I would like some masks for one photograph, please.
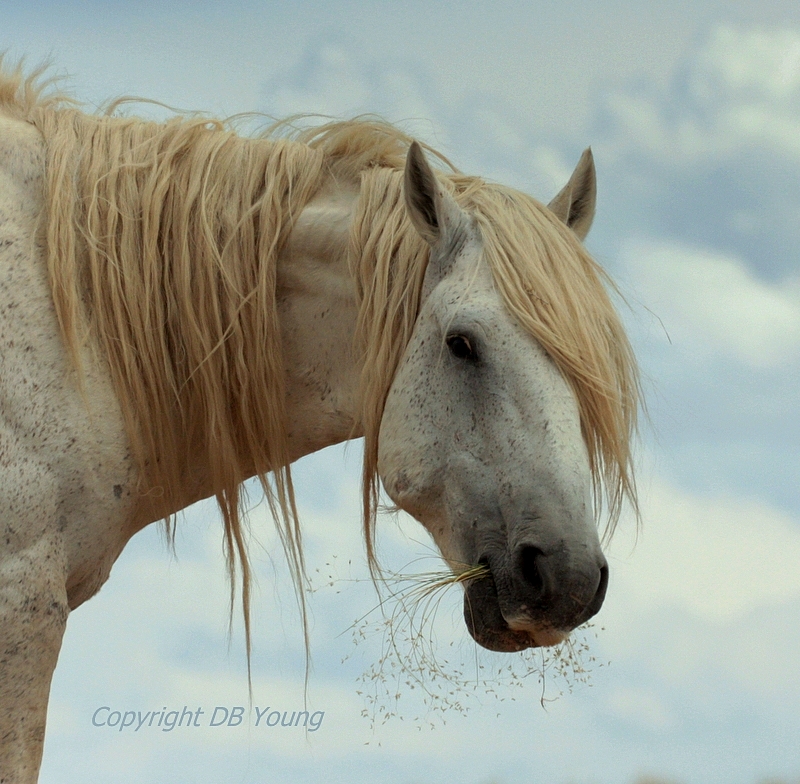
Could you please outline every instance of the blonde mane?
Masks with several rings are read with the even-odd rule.
[[[356,120],[293,133],[282,126],[260,138],[241,138],[225,122],[181,115],[162,124],[108,114],[86,114],[59,95],[48,96],[18,69],[0,78],[0,108],[39,128],[46,144],[47,262],[56,310],[68,351],[77,365],[81,347],[91,345],[109,366],[141,477],[139,493],[169,509],[178,508],[188,480],[187,465],[204,465],[222,513],[231,586],[240,574],[248,650],[250,569],[242,520],[242,481],[258,475],[277,523],[303,608],[304,557],[288,462],[284,377],[276,303],[276,261],[298,215],[329,176],[360,182],[360,196],[352,225],[349,262],[360,304],[355,344],[362,363],[360,424],[366,437],[363,475],[365,540],[371,566],[378,496],[377,457],[379,429],[386,397],[416,321],[429,250],[406,216],[401,175],[411,139],[387,123]],[[598,512],[604,490],[612,527],[626,495],[635,503],[630,450],[639,402],[638,378],[633,354],[605,287],[611,284],[574,235],[541,204],[516,191],[452,171],[440,173],[441,181],[478,221],[494,280],[510,313],[546,349],[576,393],[595,484]]]

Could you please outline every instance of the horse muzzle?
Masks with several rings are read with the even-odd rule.
[[[483,556],[479,561],[489,568],[488,574],[470,581],[465,587],[464,608],[465,622],[472,637],[481,646],[493,651],[512,652],[537,647],[556,645],[564,641],[572,630],[587,621],[599,611],[604,599],[608,582],[608,566],[602,554],[586,563],[573,564],[563,550],[547,554],[535,546],[527,545],[518,549],[515,558],[509,559],[501,554]]]

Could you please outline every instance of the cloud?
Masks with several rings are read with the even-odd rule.
[[[654,479],[643,498],[642,511],[644,529],[636,549],[630,554],[622,542],[613,544],[611,552],[619,572],[614,590],[624,594],[628,610],[638,613],[673,607],[709,623],[734,621],[760,609],[800,599],[800,522],[785,512],[758,499],[731,495],[714,496],[687,492],[661,479]]]
[[[596,107],[594,147],[600,174],[600,203],[610,231],[618,236],[633,233],[670,238],[682,244],[715,249],[737,257],[772,280],[785,280],[800,269],[800,124],[800,77],[795,66],[800,48],[800,29],[789,27],[762,28],[722,26],[712,27],[664,85],[650,79],[629,83],[599,94]]]
[[[723,26],[716,27],[664,94],[656,91],[618,92],[609,98],[606,108],[628,140],[635,140],[639,147],[657,160],[689,165],[699,159],[727,158],[744,148],[761,145],[800,161],[800,31],[789,28],[769,30]]]
[[[613,662],[612,677],[620,680],[603,698],[606,710],[631,729],[684,734],[694,722],[703,726],[720,721],[732,711],[748,710],[754,723],[795,721],[800,684],[796,677],[796,652],[800,637],[796,621],[800,605],[800,519],[773,505],[738,494],[691,493],[661,478],[654,479],[642,498],[643,528],[634,549],[630,536],[618,535],[607,553],[611,569],[610,593],[596,622],[604,628],[597,636],[602,654]]]
[[[795,284],[773,284],[758,278],[740,258],[663,241],[645,240],[629,240],[622,246],[621,259],[636,293],[662,322],[673,344],[684,356],[694,356],[704,362],[728,357],[753,368],[775,368],[783,364],[796,362],[800,357],[800,292]]]

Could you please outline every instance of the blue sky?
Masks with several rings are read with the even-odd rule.
[[[455,686],[468,708],[429,715],[417,694],[405,691],[391,720],[374,728],[364,717],[363,677],[385,652],[379,634],[354,643],[348,628],[377,602],[365,576],[358,518],[358,444],[313,456],[296,467],[310,564],[319,589],[311,597],[313,666],[307,700],[326,717],[316,734],[249,726],[135,734],[91,726],[96,708],[140,711],[248,704],[241,630],[227,638],[227,600],[219,523],[210,504],[187,512],[173,558],[154,527],[134,538],[99,595],[72,615],[53,687],[42,782],[319,782],[415,784],[455,780],[465,784],[626,784],[646,775],[688,784],[800,780],[800,489],[800,105],[800,7],[790,2],[596,3],[351,3],[79,3],[5,2],[0,10],[0,46],[35,63],[48,55],[77,97],[93,104],[125,92],[222,114],[258,110],[278,117],[299,111],[347,116],[376,111],[443,149],[462,169],[497,179],[547,200],[561,187],[583,148],[591,143],[598,167],[600,205],[588,247],[617,280],[627,301],[622,310],[643,368],[649,413],[639,452],[644,524],[637,543],[631,519],[624,520],[608,554],[613,576],[605,606],[588,638],[590,686],[546,677],[546,710],[534,675],[518,689],[509,678],[496,683],[497,700],[482,686]],[[253,514],[260,591],[255,609],[254,704],[294,711],[303,705],[303,658],[296,609],[269,523],[260,508]],[[465,639],[455,592],[439,606],[433,652],[467,667],[499,665]],[[414,521],[385,519],[381,528],[384,557],[398,568],[431,551],[426,536]]]

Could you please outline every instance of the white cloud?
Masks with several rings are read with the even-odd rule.
[[[622,136],[610,145],[631,144],[659,161],[686,165],[701,159],[720,160],[759,144],[796,161],[800,156],[800,31],[791,28],[757,29],[736,28],[724,25],[716,28],[690,62],[685,78],[673,82],[671,91],[640,94],[619,91],[607,98],[607,108],[617,122]]]
[[[754,611],[800,598],[800,523],[786,513],[759,500],[732,496],[706,496],[687,492],[661,480],[654,480],[643,497],[642,513],[645,528],[634,551],[621,541],[613,543],[611,550],[612,567],[617,571],[613,591],[624,597],[627,613],[653,613],[666,609],[678,609],[708,623],[728,623],[745,617]]]
[[[796,620],[800,605],[800,520],[761,500],[731,495],[691,493],[660,478],[654,480],[642,497],[643,528],[634,547],[632,537],[618,534],[608,551],[611,579],[606,604],[595,622],[604,628],[598,635],[599,646],[623,681],[605,698],[606,710],[629,726],[656,731],[680,731],[696,721],[717,722],[734,706],[748,706],[753,717],[764,714],[776,717],[793,715],[800,687],[796,674],[796,653],[800,638]]]
[[[724,24],[715,30],[699,56],[697,69],[689,82],[694,95],[705,100],[718,100],[721,89],[729,95],[767,101],[776,104],[787,103],[800,96],[800,31],[789,29],[738,29]]]
[[[741,259],[672,243],[647,240],[630,240],[623,247],[621,258],[637,296],[663,323],[673,345],[688,357],[695,356],[704,361],[716,356],[726,356],[756,368],[768,368],[795,361],[800,357],[800,298],[797,286],[791,283],[775,284],[758,279]]]

